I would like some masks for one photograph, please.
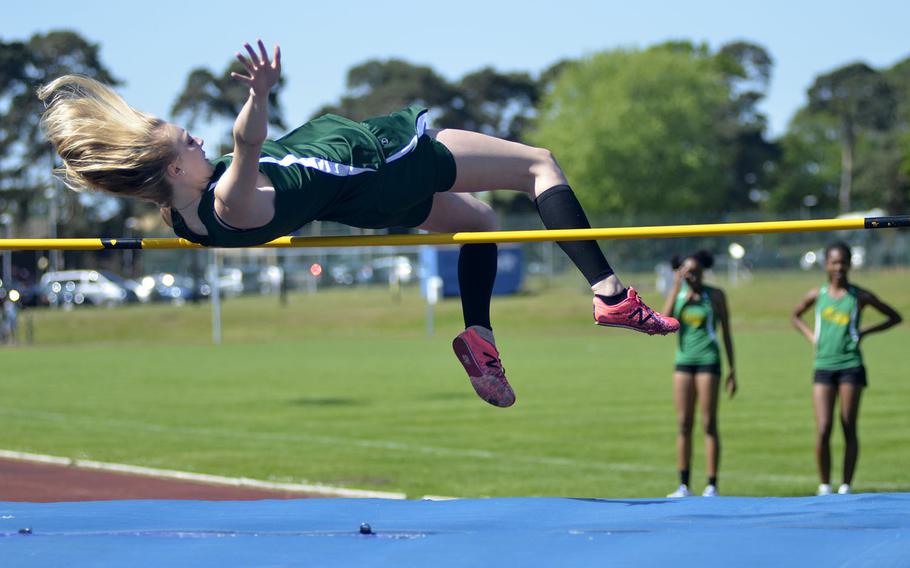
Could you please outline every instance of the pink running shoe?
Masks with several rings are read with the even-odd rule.
[[[664,335],[678,331],[679,323],[676,319],[659,314],[643,303],[634,288],[628,287],[628,297],[617,305],[608,305],[596,294],[593,301],[595,323],[602,326],[617,327],[625,328],[653,335],[658,334]]]
[[[506,378],[497,349],[493,344],[483,338],[473,329],[469,328],[457,336],[453,342],[453,348],[457,357],[464,367],[468,374],[472,385],[479,397],[492,405],[500,407],[509,407],[515,403],[515,395]]]

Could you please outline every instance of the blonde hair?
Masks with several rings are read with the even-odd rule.
[[[129,196],[151,201],[163,208],[170,203],[172,190],[166,176],[166,167],[177,158],[177,150],[162,128],[164,121],[129,106],[124,99],[106,85],[85,76],[65,75],[38,89],[38,97],[47,105],[40,121],[44,132],[62,159],[64,167],[56,171],[68,186],[76,190],[87,188],[102,190],[121,196]]]

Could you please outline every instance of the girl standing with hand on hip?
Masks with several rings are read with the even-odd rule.
[[[826,284],[811,290],[795,308],[791,316],[792,324],[814,347],[813,404],[816,422],[815,454],[820,484],[817,491],[818,496],[832,493],[830,478],[831,463],[829,443],[836,399],[840,396],[840,418],[845,440],[842,483],[838,490],[839,494],[849,494],[859,451],[857,425],[861,394],[867,383],[866,370],[860,348],[861,341],[870,334],[883,331],[900,323],[901,317],[896,310],[869,291],[850,283],[848,276],[851,265],[851,249],[845,242],[834,242],[825,249]],[[884,322],[862,330],[860,323],[862,311],[867,306],[872,306],[887,318]],[[815,329],[811,329],[802,319],[802,315],[815,305]]]

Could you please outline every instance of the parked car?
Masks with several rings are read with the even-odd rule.
[[[258,289],[260,294],[269,294],[278,292],[284,279],[284,269],[279,266],[272,265],[263,267],[258,271],[257,278]]]
[[[17,293],[19,297],[17,301],[21,307],[47,306],[47,300],[40,285],[36,283],[34,284],[27,284],[23,282],[14,281],[7,291],[5,285],[2,291],[2,295]]]
[[[241,294],[269,294],[277,292],[280,288],[284,273],[283,267],[275,265],[261,266],[257,264],[238,267],[222,268],[220,274],[221,290],[222,294],[229,296]]]
[[[331,277],[332,283],[339,285],[345,286],[353,284],[355,280],[355,276],[353,268],[349,264],[338,263],[330,266],[328,271]]]
[[[391,256],[389,257],[382,257],[374,259],[361,267],[358,271],[356,278],[357,282],[362,283],[372,283],[389,284],[397,281],[399,284],[408,284],[416,277],[416,273],[409,258],[405,256]]]
[[[195,284],[190,276],[162,272],[146,275],[140,281],[141,285],[151,291],[151,300],[156,301],[165,301],[179,304],[188,301],[195,301],[209,298],[211,294],[211,287],[205,280],[198,280]]]
[[[130,293],[127,288],[114,281],[121,278],[111,279],[110,274],[95,270],[65,270],[45,273],[39,283],[43,293],[50,305],[70,307],[80,305],[97,305],[114,306],[122,304],[128,300]]]
[[[128,303],[145,303],[150,301],[150,291],[135,280],[124,278],[114,273],[107,271],[97,271],[102,275],[111,281],[126,290],[127,294],[125,300]]]

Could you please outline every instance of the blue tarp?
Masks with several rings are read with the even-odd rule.
[[[460,295],[460,290],[458,278],[458,269],[459,247],[432,247],[427,246],[421,247],[420,260],[422,271],[422,292],[425,298],[427,294],[426,287],[427,278],[438,275],[442,280],[442,286],[441,293],[442,297],[455,297]],[[525,270],[524,251],[520,246],[506,244],[498,246],[497,259],[497,272],[492,291],[493,295],[510,295],[520,292]]]
[[[64,503],[0,503],[0,566],[307,566],[344,567],[557,566],[562,567],[639,566],[695,567],[726,566],[910,566],[910,494],[862,494],[858,495],[796,498],[603,499],[521,498],[438,501],[406,501],[355,499],[320,499],[225,502],[183,501],[119,501]],[[368,523],[373,534],[360,534],[361,523]]]

